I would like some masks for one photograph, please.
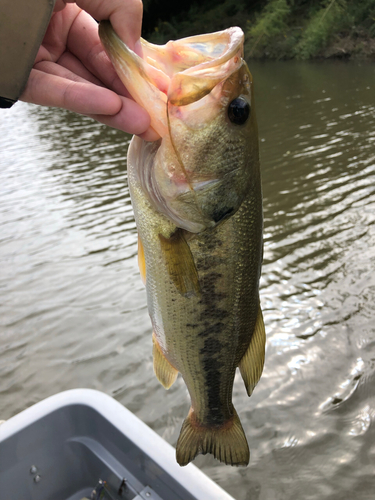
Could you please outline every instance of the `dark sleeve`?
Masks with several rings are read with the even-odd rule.
[[[38,50],[41,44],[54,8],[54,0],[0,0],[0,108],[9,108],[15,103],[24,90]]]

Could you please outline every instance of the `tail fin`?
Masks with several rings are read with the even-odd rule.
[[[196,424],[192,416],[192,408],[189,413],[183,424],[177,444],[176,449],[176,459],[180,466],[186,465],[194,459],[199,454],[204,454],[211,453],[217,459],[229,465],[248,465],[250,456],[249,448],[241,423],[237,414],[234,409],[234,416],[222,426],[218,427],[206,427]]]

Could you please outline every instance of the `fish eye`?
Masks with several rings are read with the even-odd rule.
[[[250,116],[250,106],[248,102],[242,97],[238,97],[232,101],[229,105],[228,110],[228,116],[230,121],[235,124],[240,125],[244,124]]]

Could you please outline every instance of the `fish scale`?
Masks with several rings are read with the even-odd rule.
[[[230,465],[246,465],[249,460],[249,448],[240,421],[232,403],[233,384],[236,370],[239,366],[249,396],[260,378],[264,360],[265,334],[259,299],[259,284],[262,256],[262,202],[257,127],[253,101],[252,79],[246,64],[238,55],[242,53],[243,35],[239,28],[177,41],[161,47],[142,44],[153,60],[152,67],[127,48],[115,35],[109,23],[101,23],[100,35],[115,68],[135,100],[146,108],[161,139],[152,145],[135,136],[128,150],[128,179],[138,232],[140,270],[146,285],[148,308],[153,328],[154,371],[161,382],[168,390],[180,372],[191,397],[191,408],[183,424],[176,448],[176,457],[179,465],[185,465],[200,453],[211,453],[220,460]],[[173,64],[175,47],[186,52],[186,64]],[[165,102],[164,86],[169,79],[168,95],[174,98]],[[163,76],[155,75],[155,68],[169,68]],[[217,58],[213,57],[215,43],[219,48]],[[234,106],[236,111],[230,115],[228,106]]]
[[[248,346],[255,323],[258,307],[258,288],[262,247],[260,236],[262,221],[261,196],[254,197],[255,185],[248,199],[244,201],[238,212],[215,230],[202,233],[187,241],[195,261],[201,286],[201,294],[187,299],[180,294],[170,279],[158,239],[155,235],[162,231],[167,234],[171,229],[171,222],[165,217],[157,213],[144,195],[137,177],[137,166],[130,161],[128,165],[129,183],[139,234],[145,249],[147,276],[148,303],[155,334],[168,362],[182,374],[190,394],[197,421],[203,426],[221,425],[232,416],[232,390],[235,371]],[[227,255],[235,254],[236,258],[229,262]],[[253,223],[249,224],[248,211],[253,214],[250,219]],[[248,301],[247,297],[254,297],[254,301]],[[157,228],[155,232],[150,231],[150,227]]]

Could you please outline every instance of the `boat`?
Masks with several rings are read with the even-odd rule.
[[[202,500],[235,500],[193,464],[181,468],[175,461],[175,449],[127,409],[111,397],[99,391],[88,389],[75,389],[56,394],[21,412],[0,425],[0,500]]]

